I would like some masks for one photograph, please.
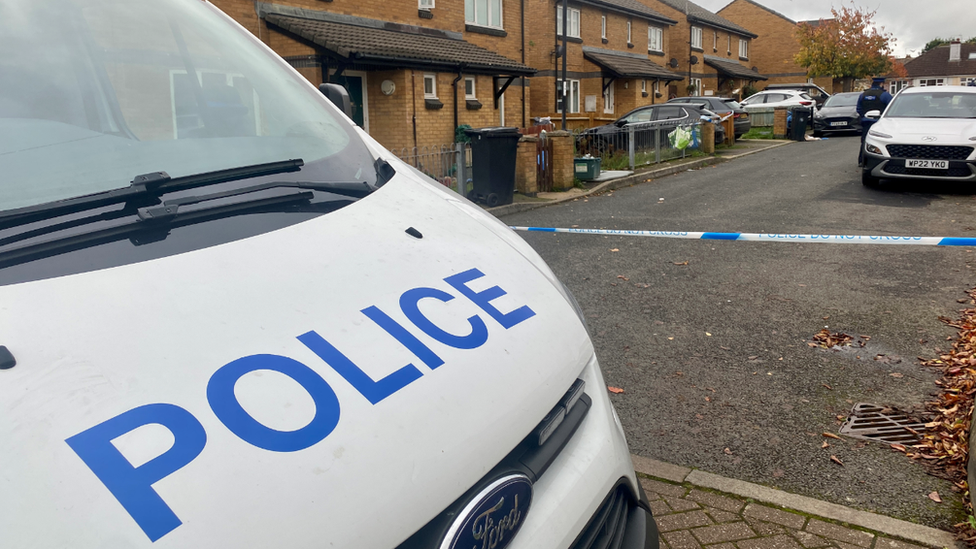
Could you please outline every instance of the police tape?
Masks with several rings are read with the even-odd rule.
[[[785,234],[763,233],[739,233],[660,231],[612,229],[556,228],[511,226],[512,230],[528,232],[564,233],[615,236],[630,236],[706,240],[768,242],[794,242],[824,244],[860,244],[893,245],[947,246],[976,246],[976,238],[950,237],[886,236],[851,235]]]

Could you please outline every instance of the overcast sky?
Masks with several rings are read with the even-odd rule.
[[[917,56],[928,41],[937,37],[951,38],[960,36],[964,41],[976,35],[976,0],[930,0],[926,2],[918,0],[857,0],[856,5],[866,9],[876,11],[875,22],[879,28],[883,26],[885,31],[892,33],[896,39],[895,52],[896,56],[903,56],[907,53]],[[844,4],[843,0],[755,0],[759,3],[794,20],[829,18],[831,7],[840,7]],[[732,0],[693,0],[698,4],[714,12],[729,4]]]

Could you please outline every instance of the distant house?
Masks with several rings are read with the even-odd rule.
[[[963,45],[958,39],[949,44],[936,47],[903,64],[908,72],[908,77],[901,77],[889,75],[886,81],[889,91],[894,94],[907,87],[918,86],[976,85],[976,44],[967,43]]]
[[[708,10],[688,0],[643,0],[648,6],[679,22],[671,28],[670,44],[671,58],[668,63],[688,79],[683,86],[670,85],[669,95],[682,96],[720,95],[725,96],[735,96],[747,85],[766,80],[765,76],[753,68],[751,43],[758,35],[743,26]]]
[[[768,79],[764,84],[800,83],[809,81],[833,93],[833,79],[829,77],[808,78],[807,69],[795,63],[794,57],[801,49],[795,33],[799,25],[819,26],[820,20],[798,22],[753,0],[735,0],[717,12],[722,16],[729,20],[742,25],[746,25],[759,35],[752,43],[750,62]]]

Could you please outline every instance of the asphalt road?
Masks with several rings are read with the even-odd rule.
[[[612,397],[634,453],[940,528],[960,522],[960,497],[951,492],[949,483],[926,474],[922,467],[881,443],[823,438],[821,432],[838,432],[842,417],[859,401],[918,410],[935,393],[937,373],[919,365],[918,356],[934,358],[956,332],[939,321],[940,315],[956,319],[966,292],[974,286],[973,249],[956,248],[710,241],[540,233],[522,233],[570,288],[584,309],[608,385],[625,389]],[[856,165],[856,136],[796,143],[714,166],[555,206],[503,217],[509,225],[721,232],[938,236],[976,236],[976,191],[917,182],[878,190],[862,187]],[[865,347],[842,352],[809,347],[812,336],[823,328],[870,338]],[[926,496],[937,490],[945,503],[935,503]]]

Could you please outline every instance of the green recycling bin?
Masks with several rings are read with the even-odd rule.
[[[584,180],[592,180],[598,178],[601,172],[601,165],[602,159],[598,157],[588,158],[583,157],[574,159],[574,174],[577,179]]]

